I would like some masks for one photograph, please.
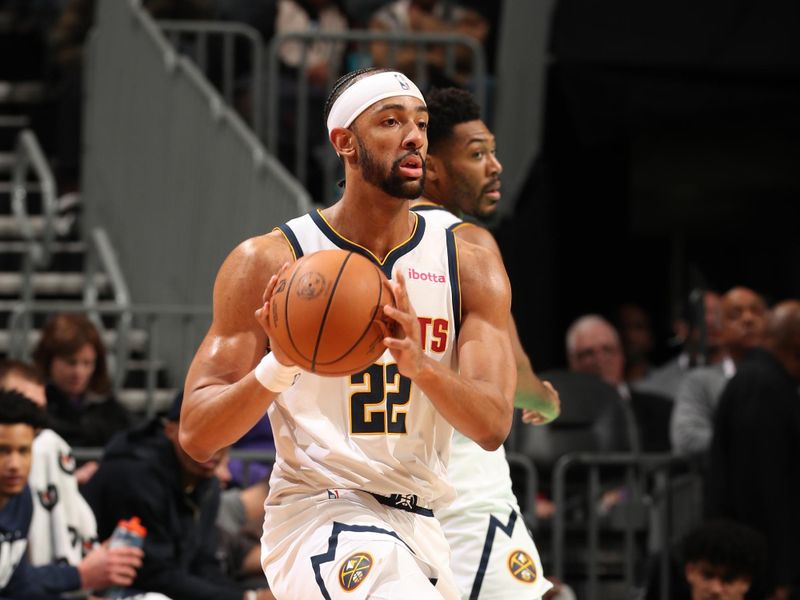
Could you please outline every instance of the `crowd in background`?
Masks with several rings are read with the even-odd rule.
[[[264,595],[258,556],[262,505],[268,491],[268,463],[248,483],[229,469],[228,449],[202,464],[192,460],[176,442],[181,394],[166,415],[139,423],[112,399],[103,345],[95,325],[83,315],[59,314],[45,325],[42,338],[33,354],[36,365],[7,361],[0,370],[0,386],[28,397],[41,410],[29,484],[36,515],[29,530],[29,553],[33,565],[73,563],[74,574],[50,581],[53,593],[118,582],[121,576],[113,571],[114,559],[138,570],[121,581],[141,591],[157,591],[173,598],[240,597],[244,584]],[[628,326],[621,320],[618,328],[601,315],[580,315],[566,332],[568,374],[593,379],[591,391],[576,399],[567,379],[561,396],[565,420],[575,404],[584,407],[596,437],[590,447],[561,447],[559,451],[663,452],[692,458],[705,475],[704,514],[711,519],[711,538],[741,535],[743,562],[727,565],[728,554],[714,555],[691,573],[697,580],[745,583],[763,598],[788,598],[799,576],[791,545],[800,529],[795,509],[800,501],[800,484],[790,475],[800,456],[800,301],[783,301],[772,306],[754,290],[737,286],[721,295],[709,290],[694,296],[702,307],[702,318],[675,323],[681,344],[666,363],[626,372],[626,363],[646,364],[652,341],[644,309],[624,306]],[[143,555],[118,557],[95,542],[109,538],[119,520],[138,515],[149,529]],[[531,456],[542,477],[541,493],[532,500],[540,525],[553,517],[553,499],[547,496],[548,472],[534,449]],[[601,499],[602,515],[627,504],[626,482],[612,475]],[[105,446],[102,461],[76,465],[69,446]],[[256,444],[248,447],[273,449],[266,416]],[[103,577],[79,576],[81,565],[96,563],[107,570]],[[679,590],[686,582],[681,571],[672,585]],[[644,573],[641,585],[653,587],[651,574]],[[542,429],[558,430],[558,420]],[[678,552],[679,560],[695,560]]]
[[[791,598],[800,581],[793,545],[800,532],[800,485],[791,473],[800,460],[800,307],[795,301],[773,303],[748,287],[720,291],[696,290],[675,315],[673,336],[665,346],[656,339],[647,307],[624,302],[613,315],[578,315],[565,334],[568,372],[589,374],[606,386],[602,410],[595,410],[593,451],[676,453],[698,463],[705,477],[703,513],[717,519],[690,534],[679,554],[675,588],[726,584],[758,598]],[[176,436],[180,397],[168,414],[148,422],[137,422],[114,400],[103,343],[95,325],[84,316],[56,315],[46,325],[31,364],[6,363],[0,371],[1,387],[21,393],[46,412],[30,419],[37,430],[28,482],[34,508],[26,550],[33,568],[54,566],[41,597],[120,586],[163,593],[172,598],[242,598],[245,589],[267,598],[258,558],[262,505],[268,489],[269,464],[254,465],[246,482],[243,467],[222,452],[208,463],[197,464],[181,451]],[[260,3],[241,0],[146,0],[142,3],[159,19],[225,19],[251,24],[267,43],[275,34],[300,30],[345,31],[352,27],[386,31],[460,32],[476,39],[492,56],[497,14],[483,3],[410,0],[281,0]],[[82,49],[91,27],[93,0],[5,1],[16,6],[22,29],[40,32],[48,50],[41,60],[51,99],[50,113],[39,118],[57,158],[61,190],[78,189],[79,174]],[[321,101],[339,73],[368,63],[382,66],[389,58],[386,44],[373,44],[367,57],[347,45],[319,42],[308,50],[304,75],[312,86],[312,108],[320,121],[308,127],[315,144],[323,138]],[[114,551],[97,542],[109,539],[118,521],[136,514],[149,526],[143,553]],[[433,85],[467,85],[465,57],[457,57],[455,74],[444,71],[444,52],[434,49],[424,56]],[[530,500],[542,522],[553,517],[553,498],[547,494],[547,472],[533,454],[534,465],[542,469],[542,493]],[[273,450],[266,416],[240,447]],[[301,48],[287,44],[280,53],[284,75],[294,77],[300,64]],[[74,464],[69,447],[106,447],[103,460]],[[624,505],[626,488],[618,482],[603,492],[603,509]],[[405,47],[391,58],[398,68],[413,70],[418,60],[415,48]],[[22,414],[27,409],[13,393],[2,398]],[[6,511],[10,499],[24,493],[21,489],[0,498],[0,511]],[[291,111],[285,111],[284,127],[293,127]],[[570,398],[566,393],[562,401],[567,412]]]

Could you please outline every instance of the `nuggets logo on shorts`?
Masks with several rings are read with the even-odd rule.
[[[524,583],[534,583],[537,578],[537,574],[535,565],[531,557],[525,552],[521,550],[516,550],[510,553],[508,560],[508,567],[513,577]]]
[[[350,592],[355,590],[367,577],[373,565],[373,557],[367,553],[356,553],[347,558],[340,569],[339,576],[340,584],[344,591]]]

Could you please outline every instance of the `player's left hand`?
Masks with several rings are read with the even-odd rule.
[[[522,422],[533,425],[543,425],[551,422],[556,419],[560,412],[560,396],[550,382],[542,380],[542,384],[546,390],[547,394],[547,401],[555,409],[547,414],[534,410],[523,409],[522,416]]]
[[[405,279],[399,269],[394,272],[390,286],[395,298],[396,308],[388,304],[383,307],[385,315],[395,321],[400,326],[394,329],[397,334],[402,331],[403,337],[384,337],[384,343],[394,358],[401,374],[413,380],[421,371],[427,358],[424,353],[421,344],[421,333],[418,319],[408,296]]]

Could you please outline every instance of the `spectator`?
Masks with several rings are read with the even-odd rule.
[[[671,424],[671,440],[673,449],[677,454],[688,455],[706,454],[710,445],[713,431],[713,420],[720,395],[726,383],[736,373],[736,365],[754,348],[761,344],[766,324],[767,307],[763,298],[755,292],[745,287],[734,287],[723,296],[721,307],[721,340],[726,356],[719,364],[697,367],[688,373],[678,389]]]
[[[295,172],[304,166],[308,174],[303,183],[315,198],[324,198],[329,190],[323,189],[325,164],[323,156],[329,155],[327,136],[323,135],[326,127],[323,118],[325,99],[330,88],[341,72],[346,43],[317,40],[308,44],[298,40],[290,40],[280,45],[278,51],[281,64],[279,91],[280,97],[279,158]],[[343,33],[348,31],[349,25],[338,0],[278,0],[274,28],[274,35],[296,32],[312,32]],[[302,131],[299,123],[303,110],[306,118],[305,165],[298,164],[296,156],[298,140],[295,133]],[[308,84],[305,107],[299,104],[298,89],[300,78],[305,78]]]
[[[46,424],[46,414],[30,400],[16,392],[0,389],[0,504],[0,595],[4,598],[31,600],[57,598],[61,593],[82,590],[101,590],[114,585],[129,585],[141,563],[142,550],[134,548],[121,548],[110,550],[100,545],[75,566],[53,563],[36,567],[31,565],[28,557],[29,533],[33,544],[38,536],[30,531],[33,514],[33,500],[28,478],[31,469],[35,432]]]
[[[27,480],[31,464],[32,448],[36,429],[45,426],[45,416],[32,402],[17,393],[3,390],[0,394],[2,409],[0,413],[0,596],[7,598],[39,598],[56,597],[43,589],[41,580],[36,578],[27,560],[27,536],[32,515],[32,499]]]
[[[652,368],[651,357],[654,347],[654,337],[649,314],[640,305],[632,303],[626,303],[619,306],[617,310],[617,326],[625,355],[625,381],[629,383],[639,380],[646,376]]]
[[[566,335],[566,340],[569,366],[570,370],[594,374],[616,389],[623,401],[626,424],[625,429],[628,435],[627,446],[628,450],[656,452],[669,450],[668,425],[672,407],[670,402],[661,396],[632,389],[624,382],[624,357],[618,333],[610,323],[598,315],[586,315],[576,320],[569,328]]]
[[[64,562],[77,566],[94,546],[97,540],[96,523],[92,511],[78,490],[78,478],[71,448],[58,434],[50,429],[39,430],[33,444],[33,461],[28,483],[34,498],[33,516],[31,521],[29,555],[32,564],[39,565]],[[0,388],[16,391],[25,396],[42,409],[46,409],[45,385],[42,376],[36,368],[23,362],[9,360],[0,363]]]
[[[128,414],[111,395],[111,383],[106,364],[106,351],[97,329],[86,316],[75,314],[57,314],[43,328],[41,339],[33,354],[34,361],[47,378],[47,408],[53,429],[72,446],[103,446],[113,433],[127,427],[129,419]]]
[[[334,0],[279,0],[278,4],[275,29],[277,34],[293,32],[309,32],[313,31],[339,33],[346,32],[348,28],[347,20],[338,2]],[[343,42],[335,43],[324,41],[316,41],[305,47],[301,41],[290,41],[280,46],[279,55],[282,63],[286,68],[296,69],[303,68],[305,75],[313,85],[323,88],[337,78],[341,68],[345,46]]]
[[[797,560],[796,546],[800,531],[800,479],[792,475],[800,462],[800,398],[797,393],[800,380],[800,301],[793,300],[783,302],[774,308],[768,320],[764,346],[753,350],[723,391],[714,422],[714,433],[711,448],[707,506],[710,514],[736,520],[751,526],[765,535],[768,546],[768,584],[776,597],[786,598],[800,590],[800,564]]]
[[[183,450],[177,440],[182,394],[179,394],[165,421],[153,420],[140,427],[116,435],[108,445],[98,471],[85,488],[85,495],[95,512],[100,536],[109,536],[120,519],[138,516],[148,532],[144,542],[145,557],[143,565],[132,585],[132,592],[159,592],[174,600],[251,600],[237,584],[223,575],[217,557],[218,537],[215,525],[220,502],[220,485],[214,474],[215,469],[227,453],[227,449],[219,451],[208,461],[201,463],[192,460]],[[265,590],[259,590],[255,597],[264,600],[273,597]]]
[[[651,371],[647,376],[634,384],[635,388],[642,391],[657,394],[674,400],[679,386],[690,369],[696,366],[717,364],[725,358],[720,335],[720,297],[716,292],[696,290],[685,307],[681,316],[675,320],[673,327],[675,331],[675,342],[681,345],[681,351],[676,357],[660,367]]]
[[[724,520],[717,520],[704,523],[689,533],[682,542],[679,554],[673,562],[672,582],[670,588],[670,598],[677,600],[743,600],[755,581],[762,576],[765,565],[767,548],[763,536],[751,528],[738,523]],[[650,578],[646,598],[650,600],[658,600],[660,596],[657,578]],[[674,568],[680,563],[681,569]]]
[[[227,572],[238,581],[250,582],[256,588],[256,582],[263,582],[264,576],[260,561],[260,538],[263,530],[264,514],[264,502],[269,491],[269,484],[266,479],[262,479],[245,488],[234,488],[223,491],[216,523],[220,530],[227,561]]]
[[[480,44],[484,44],[489,33],[489,21],[476,10],[462,6],[457,3],[438,0],[395,0],[377,11],[370,20],[369,30],[379,32],[412,33],[458,33],[473,38]],[[451,85],[465,86],[471,68],[470,55],[466,48],[461,45],[455,47],[456,68],[454,73],[446,72],[446,53],[443,46],[427,46],[424,62],[428,69],[428,73],[417,73],[417,47],[413,44],[399,44],[394,53],[391,44],[384,42],[374,42],[371,46],[373,64],[378,67],[392,67],[419,81],[427,81],[433,85],[444,87]]]

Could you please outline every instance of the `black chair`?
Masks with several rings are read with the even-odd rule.
[[[527,456],[534,461],[543,483],[547,480],[558,458],[570,452],[598,452],[625,451],[630,448],[630,433],[620,396],[615,389],[594,375],[560,370],[540,373],[538,377],[551,383],[558,390],[561,400],[561,414],[556,420],[546,426],[531,426],[521,422],[521,412],[516,413],[509,449]]]

